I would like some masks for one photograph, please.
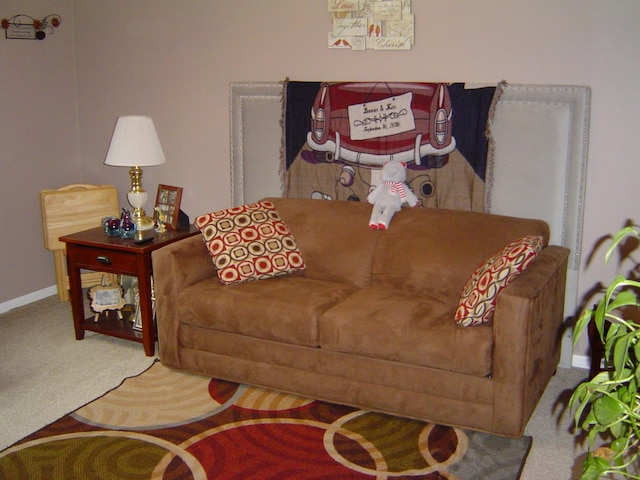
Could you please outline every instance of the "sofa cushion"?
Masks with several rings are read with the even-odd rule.
[[[226,284],[230,284],[252,280],[268,278],[285,274],[304,269],[305,265],[292,234],[281,219],[273,203],[266,201],[235,207],[198,216],[195,220],[195,224],[202,234],[214,263],[220,281]]]
[[[527,268],[542,248],[542,236],[526,236],[510,243],[489,258],[475,270],[463,288],[455,315],[455,320],[458,324],[466,327],[488,322],[492,320],[498,294],[521,272]]]
[[[289,276],[267,279],[256,282],[246,282],[223,286],[215,277],[201,281],[186,288],[179,294],[177,316],[181,322],[194,326],[292,344],[318,347],[318,319],[325,311],[353,293],[357,289],[347,285],[302,277],[298,273]]]
[[[451,302],[455,309],[463,286],[476,268],[510,241],[528,235],[541,235],[548,242],[549,228],[544,221],[465,211],[458,211],[426,207],[422,208],[404,208],[394,216],[392,227],[382,232],[376,232],[379,238],[372,265],[372,285],[385,286],[400,290],[408,290],[420,295],[428,295]]]
[[[304,273],[306,277],[332,281],[361,287],[370,285],[372,260],[378,237],[368,226],[372,205],[362,202],[289,198],[272,198],[271,200],[294,236],[305,261],[306,267]]]
[[[319,323],[321,349],[371,357],[413,365],[417,365],[483,377],[491,372],[492,332],[490,324],[471,329],[463,328],[452,322],[455,306],[431,297],[418,297],[410,292],[380,287],[367,287],[359,291],[323,314]]]

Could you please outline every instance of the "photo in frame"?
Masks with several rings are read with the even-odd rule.
[[[94,322],[98,322],[100,314],[105,311],[113,310],[117,312],[118,317],[121,321],[123,317],[121,311],[125,305],[124,292],[122,286],[118,284],[110,284],[107,278],[104,274],[100,285],[95,285],[89,288],[87,294],[91,301],[90,308],[95,313]]]
[[[180,209],[180,205],[183,189],[180,187],[171,186],[160,184],[158,186],[154,215],[154,219],[156,222],[160,221],[175,230],[177,229]]]
[[[143,331],[142,321],[142,317],[139,291],[136,285],[134,294],[135,310],[132,322],[132,328],[137,331]],[[151,280],[151,295],[152,317],[155,326],[156,317],[155,300],[155,289],[152,275]]]

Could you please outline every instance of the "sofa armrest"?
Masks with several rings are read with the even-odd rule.
[[[558,246],[549,246],[542,250],[534,262],[500,293],[496,305],[493,322],[494,348],[493,358],[494,402],[494,431],[518,437],[523,434],[525,426],[559,363],[563,323],[567,264],[569,249]]]
[[[177,312],[180,292],[189,286],[205,279],[215,277],[216,272],[210,256],[201,235],[196,235],[170,244],[152,252],[152,259],[154,275],[155,303],[160,359],[167,365],[177,367],[179,363],[177,344],[177,338],[179,323]]]

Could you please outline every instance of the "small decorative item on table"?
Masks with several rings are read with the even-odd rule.
[[[88,292],[88,295],[91,300],[91,304],[90,306],[93,312],[95,312],[94,322],[98,322],[100,313],[110,310],[115,310],[120,320],[123,318],[121,310],[125,305],[123,290],[121,286],[117,284],[108,284],[104,275],[103,277],[101,285],[96,285],[90,288]]]
[[[133,238],[135,235],[137,229],[129,211],[125,208],[122,208],[122,214],[120,220],[120,226],[119,230],[121,238]]]
[[[181,198],[183,189],[181,187],[177,187],[159,184],[157,192],[155,211],[156,222],[160,217],[159,210],[164,217],[160,221],[175,230],[177,229],[180,209]]]
[[[102,222],[103,228],[106,234],[111,237],[116,237],[120,236],[120,219],[115,216],[111,216],[107,217],[103,217]]]
[[[156,220],[156,226],[155,230],[156,232],[161,234],[166,232],[166,226],[164,222],[165,218],[164,212],[158,207],[155,207],[154,210],[155,214],[154,216]]]

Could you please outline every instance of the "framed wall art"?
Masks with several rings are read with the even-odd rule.
[[[171,186],[160,184],[158,186],[155,209],[154,218],[157,222],[163,223],[175,230],[178,226],[178,222],[180,209],[180,205],[183,189],[180,187]]]
[[[328,35],[328,47],[332,49],[371,50],[410,50],[415,42],[415,22],[411,7],[411,0],[327,0],[327,10],[331,14],[332,28]]]

